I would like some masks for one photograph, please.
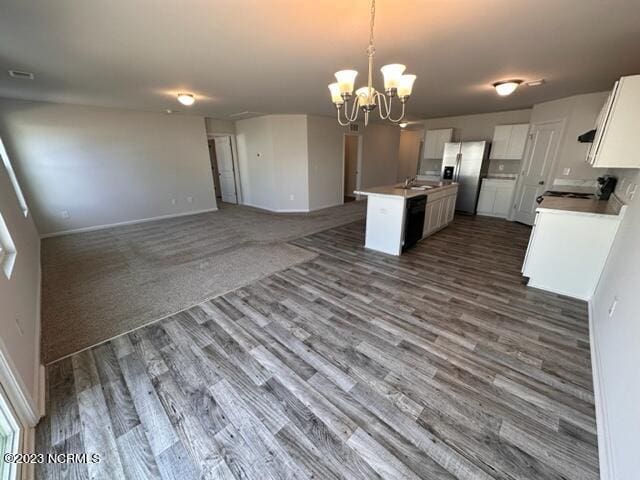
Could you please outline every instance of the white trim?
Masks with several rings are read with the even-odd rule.
[[[616,472],[614,458],[612,454],[613,450],[612,439],[608,429],[609,421],[607,414],[607,405],[605,392],[601,379],[602,365],[596,340],[593,307],[592,302],[588,302],[588,306],[589,328],[591,363],[594,390],[598,448],[599,457],[600,475],[602,480],[616,480]]]
[[[17,370],[11,359],[5,352],[7,351],[2,338],[0,338],[0,380],[12,405],[15,409],[20,421],[27,427],[34,427],[38,422],[40,417],[35,400],[29,395],[29,391],[26,387],[21,377],[15,373]]]
[[[141,219],[94,226],[80,228],[48,233],[40,235],[41,239],[60,236],[70,234],[80,233],[100,230],[114,227],[137,224],[178,217],[193,215],[210,212],[217,211],[218,207],[212,208],[165,215]]]

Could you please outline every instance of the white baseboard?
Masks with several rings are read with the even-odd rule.
[[[589,302],[592,296],[584,296],[576,295],[575,293],[571,292],[564,291],[559,289],[537,284],[530,279],[526,286],[530,287],[564,296],[573,298],[587,302]]]
[[[601,359],[599,352],[598,345],[596,341],[592,302],[589,302],[588,308],[591,363],[594,390],[598,448],[600,472],[600,478],[603,480],[616,480],[616,473],[614,465],[612,439],[609,433],[608,426],[606,392],[603,387],[601,374],[602,370]]]
[[[147,218],[121,222],[100,225],[67,230],[49,233],[40,235],[41,239],[71,234],[87,232],[100,230],[114,227],[137,224],[178,217],[193,215],[216,211],[219,209],[215,208],[205,209],[178,213],[152,217]]]

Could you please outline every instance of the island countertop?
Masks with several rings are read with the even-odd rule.
[[[402,183],[392,185],[373,187],[361,190],[355,191],[355,195],[372,196],[397,197],[405,199],[411,198],[422,195],[428,195],[451,188],[458,185],[456,182],[446,181],[419,181],[414,183],[414,187],[423,187],[425,188],[413,189],[405,189],[402,187]]]

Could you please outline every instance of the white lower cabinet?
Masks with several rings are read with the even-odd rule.
[[[430,195],[427,192],[427,202],[425,210],[425,219],[423,231],[423,238],[432,234],[443,228],[453,221],[456,201],[458,189],[457,184],[443,191]]]
[[[504,218],[508,217],[515,185],[515,180],[492,179],[483,179],[477,207],[477,214]]]

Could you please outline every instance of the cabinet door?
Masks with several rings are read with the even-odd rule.
[[[434,232],[440,227],[440,223],[442,204],[442,199],[431,202],[431,212],[429,220],[429,226],[428,230],[429,234]]]
[[[439,140],[439,135],[437,130],[427,130],[425,136],[425,142],[423,152],[423,158],[428,159],[438,158],[437,155],[437,144]]]
[[[507,218],[511,204],[511,200],[513,189],[511,188],[497,188],[495,192],[495,199],[493,209],[493,214]]]
[[[512,129],[512,125],[498,125],[494,127],[494,132],[491,150],[490,159],[501,159],[506,158],[510,138]]]
[[[506,158],[511,159],[522,159],[528,137],[529,128],[529,124],[517,124],[512,126],[511,133],[506,154]]]
[[[447,197],[447,205],[445,223],[447,224],[453,221],[455,211],[456,195],[451,195]]]
[[[432,130],[427,130],[425,136],[425,144],[423,152],[423,158],[430,159],[443,159],[444,144],[451,141],[453,133],[453,129],[434,129]]]
[[[496,194],[497,189],[493,186],[487,184],[487,182],[483,181],[481,189],[477,206],[477,213],[481,214],[486,213],[490,214],[493,213]]]
[[[426,207],[425,208],[425,218],[423,230],[423,238],[427,236],[431,233],[430,226],[432,221],[433,211],[433,203],[427,203]]]

